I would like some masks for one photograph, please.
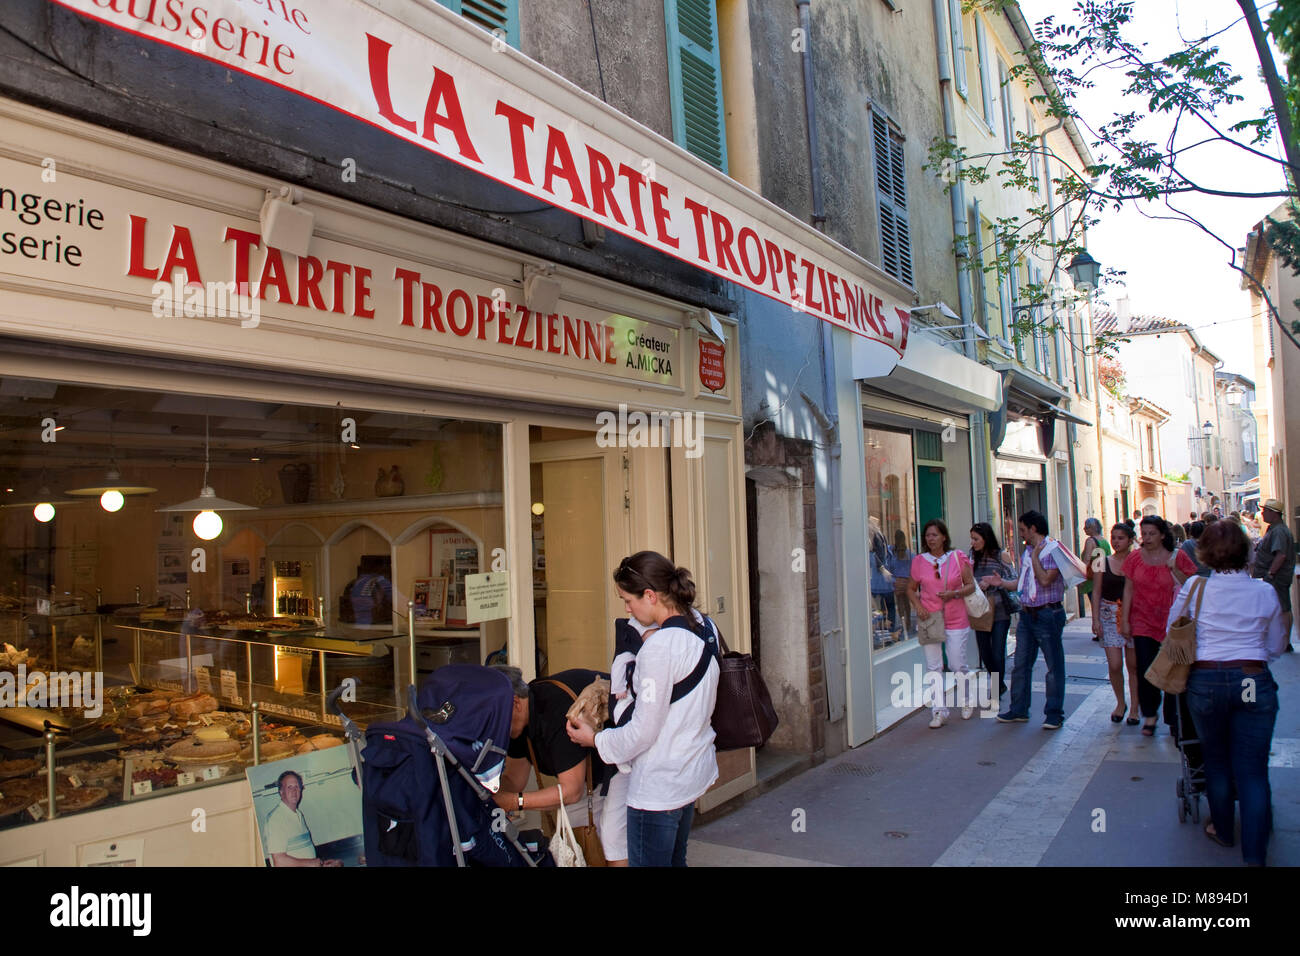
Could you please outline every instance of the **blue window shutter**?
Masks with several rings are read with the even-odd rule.
[[[872,111],[873,148],[880,226],[881,268],[909,286],[913,285],[913,268],[911,252],[903,142],[882,113]]]
[[[669,68],[669,86],[674,141],[696,156],[725,173],[727,169],[725,121],[717,18],[713,0],[664,0]]]
[[[949,0],[948,4],[954,73],[954,83],[958,92],[964,99],[968,94],[962,21],[961,0]]]
[[[518,0],[436,0],[442,5],[453,12],[464,17],[490,32],[502,30],[507,43],[518,50],[520,44]]]
[[[978,61],[981,73],[980,80],[981,81],[983,116],[990,129],[993,129],[993,106],[988,53],[988,47],[983,19],[976,13],[974,18],[976,29],[976,38]]]

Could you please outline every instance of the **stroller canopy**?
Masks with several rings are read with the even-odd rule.
[[[419,709],[457,761],[470,770],[483,786],[495,794],[499,787],[508,745],[514,695],[509,677],[501,671],[479,665],[447,665],[433,672],[420,687],[417,699]]]

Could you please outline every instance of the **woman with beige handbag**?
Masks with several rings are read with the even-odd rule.
[[[918,638],[926,658],[927,672],[939,674],[939,691],[929,690],[932,718],[928,727],[935,729],[941,727],[949,715],[943,688],[943,650],[946,646],[949,666],[957,672],[962,718],[969,719],[974,713],[974,694],[969,682],[969,667],[967,661],[967,641],[973,634],[964,598],[977,590],[969,560],[962,551],[954,551],[947,527],[940,519],[930,519],[923,528],[922,537],[926,550],[912,558],[909,599],[918,616]]]
[[[1242,856],[1247,865],[1264,866],[1272,819],[1269,774],[1270,745],[1278,712],[1278,686],[1267,665],[1282,654],[1288,638],[1276,592],[1265,582],[1251,579],[1245,571],[1250,544],[1244,532],[1231,521],[1213,522],[1198,539],[1197,558],[1212,570],[1208,579],[1194,577],[1183,586],[1169,613],[1165,626],[1173,631],[1190,609],[1193,587],[1203,587],[1202,599],[1194,614],[1195,641],[1186,684],[1186,699],[1202,749],[1211,822],[1206,826],[1206,836],[1221,846],[1233,847],[1235,832],[1233,789],[1240,805]]]

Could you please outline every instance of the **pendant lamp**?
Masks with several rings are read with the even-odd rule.
[[[217,497],[214,490],[208,483],[208,476],[210,464],[210,442],[208,432],[208,421],[205,416],[205,467],[203,485],[198,497],[178,504],[157,509],[158,512],[198,512],[193,523],[194,532],[201,540],[213,540],[221,534],[224,525],[218,511],[234,511],[257,510],[256,507]]]
[[[103,485],[66,490],[64,494],[76,496],[99,496],[101,506],[107,512],[116,512],[122,508],[127,495],[145,495],[155,493],[157,488],[124,484],[114,456],[110,453],[110,463]],[[110,448],[114,447],[113,430],[113,420],[110,416]]]

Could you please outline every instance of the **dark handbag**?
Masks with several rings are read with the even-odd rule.
[[[1022,609],[1022,605],[1017,591],[1010,591],[999,587],[999,592],[1003,597],[1008,615],[1013,615],[1019,613]],[[1009,567],[1004,566],[1009,571],[1014,570]]]
[[[712,726],[716,736],[715,747],[718,751],[725,751],[762,746],[770,737],[778,725],[779,719],[757,664],[750,655],[730,651],[722,640],[723,655],[719,660],[720,673],[716,703],[712,718]]]

